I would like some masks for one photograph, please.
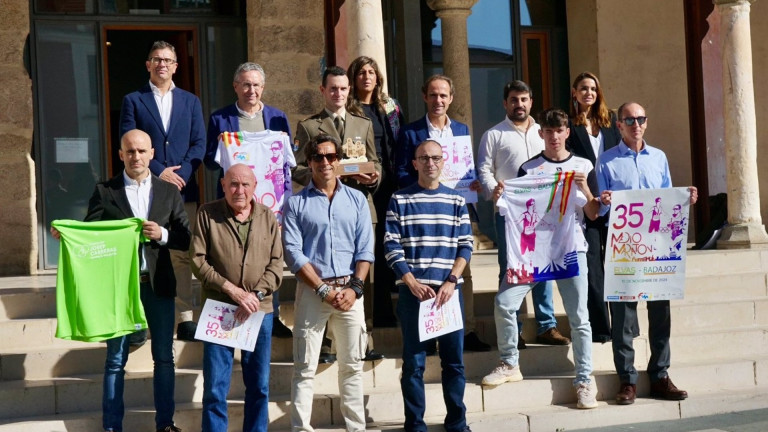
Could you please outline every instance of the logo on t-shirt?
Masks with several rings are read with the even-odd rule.
[[[101,241],[85,245],[78,246],[76,250],[76,256],[79,258],[83,258],[90,257],[90,259],[97,259],[115,256],[117,255],[117,247],[108,247],[104,241]]]

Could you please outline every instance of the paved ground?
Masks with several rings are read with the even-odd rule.
[[[761,410],[748,411],[711,416],[670,421],[654,422],[589,429],[571,430],[566,432],[685,432],[768,432],[768,408]]]

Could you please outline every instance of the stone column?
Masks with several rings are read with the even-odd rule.
[[[471,12],[471,8],[478,0],[427,0],[428,6],[436,12],[437,17],[441,19],[443,50],[443,64],[444,74],[453,80],[455,89],[453,101],[449,109],[449,116],[467,124],[472,130],[472,117],[469,60],[467,29],[466,21]]]
[[[750,22],[750,3],[755,0],[714,0],[720,16],[723,73],[726,158],[726,177],[728,200],[728,225],[724,230],[718,244],[718,248],[739,248],[768,247],[768,237],[761,219],[758,174],[756,159],[757,150],[756,121],[752,65],[752,56]]]
[[[44,197],[36,191],[35,166],[32,157],[32,143],[33,119],[31,81],[24,67],[24,52],[25,40],[29,30],[29,2],[22,0],[4,1],[0,13],[0,99],[3,105],[0,114],[0,186],[0,242],[3,246],[0,250],[0,276],[19,275],[28,275],[36,273],[38,260],[38,224],[35,201]]]
[[[360,56],[372,57],[378,65],[384,81],[384,85],[382,91],[387,92],[385,43],[384,36],[382,8],[381,0],[359,0],[355,1],[344,1],[347,15],[347,64],[339,65],[346,68],[350,62]]]

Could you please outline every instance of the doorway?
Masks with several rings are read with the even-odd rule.
[[[149,79],[145,63],[152,45],[156,41],[163,40],[175,46],[178,64],[173,80],[176,86],[200,96],[199,63],[196,56],[198,43],[196,26],[167,28],[112,26],[104,26],[103,50],[105,69],[105,84],[107,139],[105,151],[107,157],[108,179],[123,170],[123,165],[118,156],[121,106],[124,96],[146,85]]]

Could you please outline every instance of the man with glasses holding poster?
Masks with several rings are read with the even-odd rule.
[[[643,137],[648,124],[644,108],[634,101],[622,104],[618,111],[618,126],[622,139],[618,145],[604,152],[598,159],[596,170],[602,206],[600,214],[607,213],[611,204],[612,191],[623,190],[671,188],[672,184],[667,158],[663,151],[647,144]],[[647,301],[651,355],[647,370],[651,385],[650,397],[671,400],[682,400],[688,397],[687,392],[676,387],[669,377],[667,371],[670,365],[670,336],[671,328],[669,300]],[[635,402],[638,373],[634,366],[633,329],[637,322],[637,302],[614,302],[610,306],[613,323],[612,332],[612,344],[615,367],[620,380],[620,388],[615,398],[618,405],[627,405]],[[690,187],[690,204],[697,202],[697,188]]]

